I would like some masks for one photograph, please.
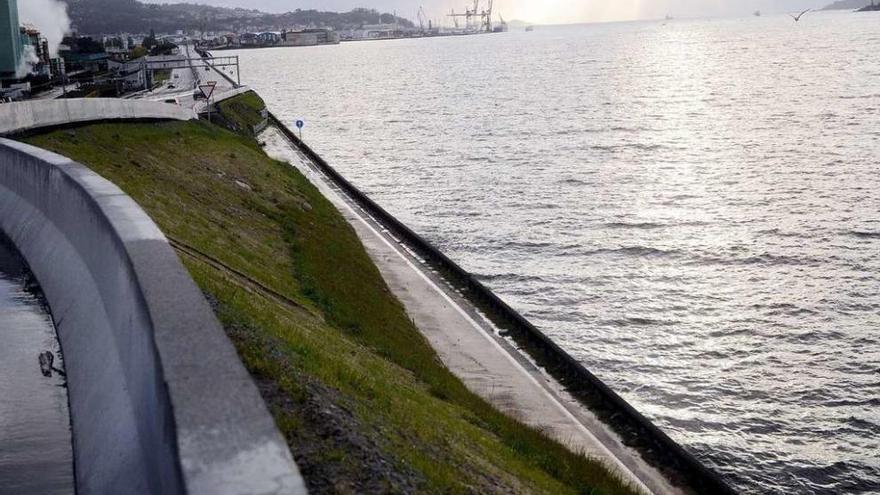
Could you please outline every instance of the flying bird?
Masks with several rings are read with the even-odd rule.
[[[813,9],[806,9],[796,16],[792,14],[788,14],[794,19],[795,22],[799,22],[802,17],[807,13],[811,11]]]

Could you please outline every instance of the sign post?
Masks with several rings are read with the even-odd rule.
[[[211,111],[212,113],[211,104],[211,98],[214,92],[216,86],[216,82],[211,81],[204,85],[199,85],[199,89],[206,99],[206,108],[208,115],[208,121],[211,122]]]
[[[297,120],[295,124],[296,126],[299,130],[300,138],[301,143],[302,141],[302,130],[305,126],[305,122],[302,120]]]

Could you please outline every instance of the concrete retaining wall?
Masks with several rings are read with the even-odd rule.
[[[226,91],[212,97],[212,102],[216,104],[223,101],[248,92],[253,91],[250,87],[246,86],[240,86],[228,91]],[[217,72],[225,76],[228,81],[234,83],[229,77],[221,72]]]
[[[688,451],[678,444],[558,345],[464,269],[373,201],[347,180],[301,140],[271,112],[268,119],[309,158],[321,169],[322,173],[372,217],[433,267],[466,298],[515,339],[531,357],[618,434],[626,445],[639,451],[643,457],[672,481],[695,492],[722,495],[735,493],[719,475],[706,467]]]
[[[0,135],[7,135],[36,129],[76,123],[110,120],[190,120],[198,118],[195,112],[187,108],[169,104],[140,100],[130,100],[107,98],[83,98],[79,99],[37,100],[0,104]]]
[[[137,205],[117,187],[81,165],[53,153],[0,138],[0,229],[13,241],[41,285],[56,323],[68,377],[77,488],[80,495],[117,493],[194,494],[224,494],[305,493],[304,485],[287,447],[253,383],[204,298],[157,227]]]
[[[212,105],[216,105],[221,102],[251,91],[253,90],[245,85],[240,87],[212,95],[211,102]],[[195,113],[202,114],[206,112],[209,105],[207,101],[197,101],[193,108]],[[231,81],[226,75],[214,70],[218,73],[222,75]]]

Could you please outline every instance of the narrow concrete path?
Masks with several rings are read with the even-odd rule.
[[[274,158],[293,164],[335,205],[354,229],[392,291],[404,305],[408,314],[436,351],[445,365],[473,391],[506,413],[528,424],[542,429],[551,436],[574,450],[600,460],[645,493],[676,494],[683,492],[674,487],[658,472],[643,461],[639,454],[624,446],[614,434],[591,413],[566,394],[558,384],[534,365],[501,336],[487,319],[355,204],[320,172],[318,168],[275,128],[271,127],[259,136],[266,144],[266,152]]]

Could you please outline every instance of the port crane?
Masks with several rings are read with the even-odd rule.
[[[418,20],[420,28],[420,32],[425,33],[427,28],[427,32],[433,31],[433,23],[428,17],[424,10],[423,6],[420,6],[417,15]]]
[[[453,8],[448,15],[452,20],[455,28],[458,29],[459,27],[459,17],[461,17],[461,14],[456,14],[455,10]]]
[[[479,0],[474,0],[474,9],[472,10],[466,7],[465,9],[465,13],[456,13],[454,9],[452,9],[449,15],[452,19],[456,29],[460,27],[459,21],[463,16],[465,19],[465,27],[466,31],[470,31],[471,27],[472,19],[476,14],[478,7]]]
[[[477,31],[492,32],[492,15],[494,0],[488,0],[488,6],[484,10],[480,11],[480,0],[474,0],[473,8],[465,7],[465,13],[456,13],[454,8],[448,16],[452,18],[456,28],[459,28],[459,18],[465,17],[465,27],[467,31]]]
[[[488,7],[481,12],[481,29],[485,32],[489,33],[493,32],[492,20],[492,16],[494,0],[488,0]]]

